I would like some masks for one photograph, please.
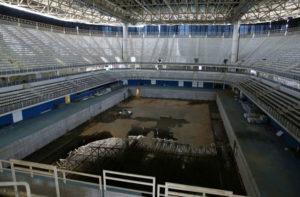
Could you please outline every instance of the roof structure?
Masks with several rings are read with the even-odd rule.
[[[240,20],[245,23],[252,23],[279,20],[280,19],[287,19],[290,17],[300,17],[300,0],[0,0],[2,4],[21,7],[29,10],[43,14],[57,17],[62,19],[93,23],[114,23],[149,24],[195,24],[212,23],[219,24],[230,23],[237,20]]]

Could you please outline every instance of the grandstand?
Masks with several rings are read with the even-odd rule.
[[[30,1],[0,0],[0,189],[0,195],[9,196],[159,196],[299,196],[300,187],[300,2],[281,0],[194,1],[168,0],[159,1],[119,0],[90,1],[86,0],[72,1]],[[191,107],[202,102],[215,103],[217,110],[209,104],[209,118],[215,143],[209,147],[201,146],[201,150],[211,150],[221,164],[213,170],[220,176],[216,182],[211,181],[214,176],[208,168],[201,186],[194,179],[182,180],[174,175],[167,177],[158,177],[146,171],[126,171],[125,165],[118,168],[103,169],[99,163],[99,150],[120,151],[140,143],[141,136],[131,137],[121,139],[112,136],[99,141],[84,144],[95,158],[88,158],[83,146],[77,146],[68,153],[68,145],[56,144],[59,139],[76,143],[72,136],[94,123],[94,119],[98,121],[112,108],[141,97],[146,98],[183,100],[190,102]],[[166,150],[174,155],[185,155],[185,161],[200,157],[205,162],[212,155],[191,153],[192,145],[176,143],[177,138],[159,138],[160,129],[151,127],[154,136],[141,134],[147,143],[147,157],[145,163]],[[47,164],[30,160],[34,154],[57,154],[59,149],[67,151],[68,156]],[[153,117],[137,117],[125,116],[129,121],[154,121]],[[97,173],[82,167],[89,162],[94,162],[92,166],[98,165]],[[157,111],[157,118],[175,118]],[[126,109],[118,112],[112,119],[127,113],[132,113]],[[231,173],[234,181],[230,182],[226,173]],[[62,163],[77,167],[63,168]],[[188,165],[182,164],[182,172]],[[51,150],[47,147],[60,147]],[[78,158],[71,161],[67,158]]]

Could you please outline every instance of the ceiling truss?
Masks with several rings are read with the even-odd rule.
[[[237,20],[244,22],[261,22],[282,19],[286,19],[289,17],[300,17],[300,0],[0,0],[0,2],[25,8],[37,12],[50,15],[69,20],[77,20],[92,23],[116,23],[147,24],[174,24],[189,23],[187,24],[214,23],[219,24],[230,23]]]

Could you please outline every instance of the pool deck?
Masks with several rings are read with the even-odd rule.
[[[218,96],[233,130],[234,134],[248,166],[261,196],[266,197],[300,197],[300,160],[299,155],[297,156],[292,151],[288,150],[281,139],[275,135],[274,131],[272,131],[265,126],[261,125],[249,124],[243,116],[244,112],[239,102],[235,100],[230,92],[221,92]]]

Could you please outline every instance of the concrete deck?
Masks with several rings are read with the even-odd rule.
[[[234,146],[234,140],[236,140],[236,147],[241,149],[242,155],[246,161],[248,167],[255,182],[259,193],[254,196],[277,197],[275,196],[286,197],[296,197],[300,196],[300,158],[296,156],[293,152],[286,150],[282,140],[265,126],[260,125],[248,124],[243,116],[243,110],[239,102],[234,100],[232,94],[228,92],[224,92],[219,94],[218,98],[224,110],[230,125],[234,133],[229,133],[224,120],[225,127],[231,142],[231,145]],[[244,171],[246,169],[240,169],[240,171]],[[243,173],[241,172],[243,179],[244,181]]]

